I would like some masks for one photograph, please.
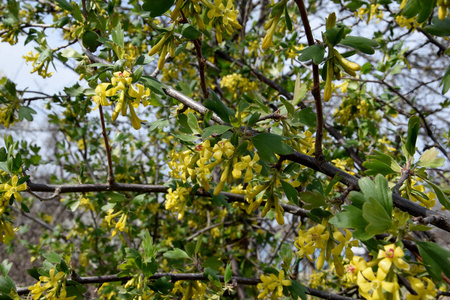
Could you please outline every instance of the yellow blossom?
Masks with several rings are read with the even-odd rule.
[[[28,188],[27,187],[26,183],[23,183],[17,186],[18,182],[18,178],[17,176],[13,176],[11,180],[11,185],[7,183],[6,184],[5,183],[3,188],[6,192],[4,196],[6,200],[9,200],[13,194],[16,201],[20,202],[22,201],[22,197],[19,191],[24,191]]]
[[[397,268],[407,270],[409,270],[409,265],[401,258],[405,255],[401,247],[395,246],[395,244],[385,245],[384,248],[386,250],[379,250],[378,257],[378,259],[381,259],[378,264],[379,268],[385,273],[387,273],[390,269],[392,264],[394,264]]]
[[[365,298],[369,300],[382,300],[386,299],[384,295],[384,291],[395,295],[397,292],[398,294],[399,286],[397,282],[390,282],[385,280],[387,274],[380,269],[378,271],[375,277],[374,271],[370,267],[358,273],[357,278],[357,282],[359,289],[359,293]]]
[[[285,279],[284,270],[281,270],[277,277],[275,274],[271,274],[268,276],[263,274],[260,278],[262,282],[257,285],[258,290],[262,290],[258,296],[258,299],[265,298],[271,291],[275,297],[282,297],[283,295],[283,286],[289,286],[293,283],[289,280]]]
[[[345,253],[347,258],[351,260],[353,257],[353,251],[350,249],[353,247],[357,247],[358,245],[358,241],[356,240],[351,241],[352,237],[352,233],[347,229],[344,229],[346,236],[345,236],[339,231],[335,231],[333,235],[334,239],[340,243],[332,250],[333,255],[338,256],[343,250],[345,246]]]
[[[406,299],[409,300],[428,300],[435,299],[437,294],[437,290],[434,283],[429,278],[425,277],[423,277],[420,279],[410,276],[408,278],[409,282],[410,281],[412,289],[416,291],[417,295],[408,294]]]
[[[261,172],[262,167],[261,165],[257,163],[260,159],[258,154],[256,152],[254,156],[252,159],[249,155],[241,157],[241,161],[237,163],[233,166],[233,170],[232,174],[235,179],[240,178],[242,174],[242,170],[246,170],[245,173],[244,178],[244,182],[249,182],[253,177],[253,172],[254,170],[257,174]]]

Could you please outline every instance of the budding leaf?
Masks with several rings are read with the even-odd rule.
[[[362,52],[368,54],[374,54],[375,52],[374,47],[378,47],[379,46],[378,42],[374,41],[374,40],[362,37],[354,36],[346,36],[345,38],[341,40],[340,44],[349,46]]]
[[[321,44],[317,44],[310,46],[302,50],[302,54],[299,58],[300,61],[308,61],[312,59],[314,63],[314,64],[318,65],[319,64],[323,61],[325,50],[324,46]]]
[[[407,139],[405,144],[405,148],[407,152],[405,155],[408,154],[412,158],[416,150],[416,142],[418,135],[420,127],[420,118],[416,116],[412,116],[414,117],[411,117],[408,123],[408,134]]]
[[[432,147],[432,148],[425,151],[421,156],[418,163],[418,166],[436,168],[436,167],[440,167],[444,164],[445,160],[444,158],[436,158],[439,152],[438,151],[435,147]]]

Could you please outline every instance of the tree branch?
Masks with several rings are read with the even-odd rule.
[[[324,123],[322,102],[320,92],[320,85],[319,70],[318,65],[313,63],[313,85],[312,94],[314,98],[316,104],[317,120],[317,124],[315,142],[315,156],[318,161],[324,161],[323,150],[322,152],[323,129]],[[309,23],[308,16],[303,0],[295,0],[300,12],[301,17],[307,38],[309,46],[315,45],[315,43],[311,28]]]

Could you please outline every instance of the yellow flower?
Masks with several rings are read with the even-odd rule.
[[[93,101],[98,104],[97,105],[94,109],[94,110],[98,108],[101,104],[103,106],[107,106],[111,105],[111,104],[106,97],[107,97],[107,89],[110,84],[108,83],[99,83],[95,89],[95,96],[93,96]]]
[[[22,197],[19,191],[24,191],[28,188],[27,187],[26,183],[23,183],[18,186],[17,185],[18,181],[18,177],[17,176],[13,176],[11,180],[11,185],[7,184],[9,183],[4,184],[4,185],[3,189],[7,191],[6,192],[4,196],[6,200],[10,199],[13,194],[14,198],[19,202],[23,201],[22,200]]]
[[[131,84],[132,80],[133,79],[129,76],[132,75],[127,71],[126,70],[122,72],[115,72],[113,73],[114,77],[112,78],[111,79],[111,84],[114,86],[118,85],[119,82],[121,82],[124,86],[129,85]]]
[[[39,280],[35,285],[31,286],[28,288],[31,292],[33,299],[39,299],[43,292],[44,292],[48,289],[42,286],[41,287],[41,283]]]
[[[262,168],[262,166],[261,165],[257,163],[260,159],[258,154],[256,152],[253,158],[253,160],[249,155],[241,157],[241,161],[237,163],[233,166],[233,170],[232,174],[235,179],[240,178],[242,174],[242,170],[246,170],[244,177],[244,182],[249,182],[253,177],[253,171],[260,173]]]
[[[366,262],[362,257],[358,256],[354,256],[348,265],[345,266],[346,274],[347,279],[352,283],[356,283],[357,281],[357,276],[359,272],[367,268],[368,267]]]
[[[55,275],[56,270],[54,269],[56,268],[51,268],[49,272],[49,276],[40,276],[39,279],[42,282],[46,282],[43,287],[47,289],[53,287],[58,287],[58,282],[62,279],[65,274],[63,271],[59,272]]]
[[[437,294],[437,290],[434,283],[428,278],[427,277],[423,277],[420,279],[410,276],[408,278],[411,284],[411,287],[416,291],[417,295],[408,294],[407,296],[407,300],[428,300],[435,299],[435,298]],[[426,288],[425,286],[426,283]]]
[[[257,285],[258,290],[262,290],[260,294],[258,295],[258,299],[260,299],[266,297],[272,290],[276,297],[282,297],[283,295],[283,286],[289,286],[293,283],[289,280],[285,279],[284,272],[284,270],[281,270],[278,275],[278,277],[274,274],[270,274],[270,276],[267,276],[263,274],[260,278],[262,282]]]
[[[405,255],[401,247],[395,246],[395,244],[385,245],[384,248],[386,250],[380,250],[378,255],[378,259],[382,259],[379,261],[378,265],[384,273],[388,273],[390,269],[392,264],[394,264],[397,268],[402,269],[409,270],[409,265],[401,258]]]
[[[221,160],[223,155],[225,154],[228,158],[229,157],[234,153],[234,146],[227,140],[225,141],[221,141],[214,145],[213,149],[212,150],[213,154],[214,152],[213,157],[218,160]]]
[[[118,222],[116,224],[114,229],[112,233],[113,238],[118,232],[119,231],[123,232],[125,230],[125,226],[127,218],[127,214],[123,213],[120,218]]]
[[[150,95],[150,90],[148,89],[144,90],[145,88],[144,86],[140,84],[136,84],[137,90],[132,84],[131,87],[128,91],[128,95],[131,97],[135,98],[135,101],[133,102],[133,106],[137,108],[141,100],[143,104],[146,107],[149,103],[147,99]]]
[[[353,247],[357,247],[358,245],[358,241],[356,240],[351,241],[352,235],[352,234],[348,229],[344,229],[346,236],[345,236],[339,231],[335,231],[332,237],[340,243],[332,250],[333,255],[337,256],[340,255],[344,248],[345,246],[345,253],[347,258],[351,260],[352,259],[354,254],[353,253],[351,249]]]
[[[18,230],[16,229],[14,229],[10,222],[7,221],[0,218],[0,243],[7,242],[5,243],[9,243],[10,239],[14,237],[14,231]]]
[[[359,288],[359,293],[365,298],[369,300],[385,300],[384,291],[393,294],[398,293],[399,287],[398,282],[391,282],[385,281],[387,274],[380,269],[378,271],[376,277],[371,267],[370,267],[358,273],[357,280],[357,284]],[[372,291],[372,293],[369,292]]]

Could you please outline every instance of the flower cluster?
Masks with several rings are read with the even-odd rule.
[[[172,188],[169,188],[168,192],[166,195],[166,199],[165,208],[169,210],[172,210],[178,213],[178,219],[181,219],[180,220],[184,217],[185,209],[187,203],[189,199],[189,195],[191,191],[191,188],[187,188],[182,186],[179,186],[177,183],[177,187],[174,191]]]
[[[44,78],[48,78],[52,76],[53,72],[48,73],[48,68],[50,64],[52,56],[47,56],[51,59],[42,59],[40,58],[40,54],[38,53],[34,55],[32,51],[31,51],[22,57],[24,58],[26,62],[32,62],[33,69],[31,70],[31,74],[36,72],[41,76]]]
[[[39,299],[44,292],[45,294],[45,299],[60,299],[71,300],[76,298],[77,296],[67,297],[66,284],[66,274],[63,272],[54,273],[56,272],[55,268],[51,268],[49,272],[49,276],[40,276],[38,282],[34,285],[28,288],[31,292],[33,299]]]
[[[115,226],[114,227],[114,229],[112,233],[112,237],[114,237],[118,232],[119,231],[123,232],[125,229],[125,227],[128,215],[121,210],[115,213],[114,214],[114,209],[110,209],[105,217],[105,221],[107,222],[109,227]],[[120,218],[116,223],[114,220],[115,217],[119,216],[120,214]]]
[[[201,0],[204,5],[208,8],[207,16],[210,20],[209,25],[215,28],[216,32],[216,38],[219,43],[222,43],[223,34],[224,30],[228,35],[232,35],[235,29],[241,30],[242,27],[237,20],[238,10],[235,10],[232,0],[227,0],[226,7],[223,3],[222,4],[223,0],[215,0],[214,4],[207,0]]]
[[[26,183],[17,184],[19,180],[17,176],[13,176],[11,179],[10,183],[8,183],[0,184],[0,191],[4,193],[0,196],[0,216],[2,215],[10,201],[11,197],[13,196],[16,201],[20,202],[22,201],[22,197],[20,193],[18,192],[22,191],[26,191],[27,187]]]
[[[136,86],[132,85],[132,79],[129,72],[125,70],[126,71],[113,73],[114,77],[111,79],[111,83],[99,83],[95,89],[95,95],[92,100],[98,105],[93,109],[97,109],[99,105],[108,106],[112,104],[107,98],[115,98],[117,100],[112,117],[112,121],[116,120],[120,112],[124,116],[126,115],[129,107],[132,125],[136,130],[141,128],[141,122],[145,122],[144,120],[140,120],[136,115],[135,108],[138,108],[141,101],[145,108],[149,103],[147,99],[150,95],[150,90],[145,88],[142,84],[136,84]]]
[[[258,299],[266,298],[267,295],[272,292],[270,299],[277,299],[283,297],[283,286],[289,286],[293,283],[290,280],[285,278],[284,270],[281,270],[278,274],[278,276],[274,274],[270,274],[269,276],[263,274],[260,278],[262,282],[257,285],[258,290],[262,290],[258,296]]]
[[[230,90],[233,94],[233,98],[236,99],[238,95],[238,92],[245,93],[250,90],[256,90],[257,88],[257,82],[255,81],[251,81],[247,78],[245,78],[240,74],[236,73],[232,73],[234,74],[227,75],[222,78],[220,83],[221,87],[221,88],[225,87]]]
[[[377,19],[377,23],[379,23],[383,18],[383,10],[380,9],[380,4],[370,4],[370,7],[368,6],[364,8],[363,7],[359,8],[359,10],[355,12],[355,16],[361,18],[359,19],[363,20],[365,15],[367,15],[367,25],[374,17]]]

